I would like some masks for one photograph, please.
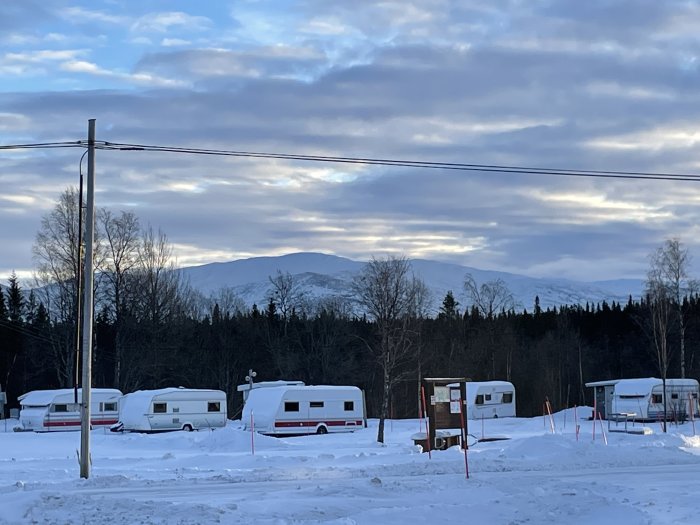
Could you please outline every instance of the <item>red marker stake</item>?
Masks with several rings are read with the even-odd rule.
[[[253,411],[251,411],[251,452],[253,456],[254,454],[254,433],[255,435],[254,426],[254,418]]]
[[[469,479],[468,454],[467,456],[467,446],[466,439],[467,441],[465,418],[464,413],[463,402],[460,397],[460,409],[462,432],[462,436],[464,436],[464,455],[465,465],[466,479]]]
[[[425,418],[425,422],[426,440],[428,449],[429,459],[431,459],[431,447],[429,431],[428,427],[428,423],[427,408],[424,388],[425,387],[421,386],[421,394],[423,406],[423,412],[426,416]]]

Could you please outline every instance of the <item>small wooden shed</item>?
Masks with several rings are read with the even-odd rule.
[[[432,449],[445,449],[461,443],[466,447],[466,440],[462,434],[462,415],[466,398],[466,378],[460,377],[456,378],[424,378],[421,383],[425,393],[426,411],[426,416],[429,422],[428,429],[428,438]],[[466,417],[463,424],[467,424]],[[462,402],[462,409],[459,408]]]

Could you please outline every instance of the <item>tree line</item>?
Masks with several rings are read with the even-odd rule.
[[[519,416],[541,415],[545,397],[556,409],[593,403],[584,383],[603,379],[652,376],[697,377],[700,372],[696,350],[700,337],[700,307],[695,282],[687,276],[690,258],[678,239],[669,240],[652,255],[645,294],[642,299],[542,309],[536,296],[530,308],[517,309],[503,281],[478,284],[467,274],[463,287],[469,303],[462,307],[451,291],[446,291],[438,313],[430,313],[427,288],[411,271],[410,261],[402,256],[370,260],[352,282],[353,300],[337,297],[307,298],[292,275],[279,272],[271,277],[268,303],[248,306],[230,289],[223,288],[207,298],[190,287],[176,270],[171,247],[163,233],[141,225],[135,214],[98,212],[96,301],[93,355],[93,387],[116,387],[125,392],[170,386],[223,389],[228,394],[230,418],[240,414],[242,398],[236,390],[251,367],[257,371],[257,380],[296,379],[311,384],[350,384],[365,389],[369,416],[381,418],[378,439],[383,442],[383,421],[390,417],[417,417],[419,386],[422,377],[464,377],[474,380],[502,379],[515,383]],[[77,294],[81,265],[78,237],[78,195],[70,188],[43,220],[34,245],[37,281],[25,292],[14,274],[0,291],[0,379],[12,407],[18,396],[30,390],[73,386],[79,367],[77,322],[81,313]]]

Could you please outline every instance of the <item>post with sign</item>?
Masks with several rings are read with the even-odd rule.
[[[429,421],[428,430],[428,438],[431,449],[443,449],[467,441],[462,438],[462,429],[460,403],[459,398],[466,399],[466,395],[461,392],[466,389],[465,378],[424,378],[422,382],[426,397],[426,417]]]

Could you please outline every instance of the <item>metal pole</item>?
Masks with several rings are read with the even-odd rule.
[[[82,277],[83,255],[82,238],[83,224],[83,185],[82,162],[82,157],[81,157],[79,169],[79,189],[78,212],[78,261],[76,285],[77,286],[76,301],[75,345],[76,343],[74,366],[75,366],[74,375],[74,403],[79,404],[78,392],[80,373],[81,327],[81,302],[82,288],[81,283]]]
[[[85,251],[83,329],[82,382],[80,476],[86,479],[90,476],[90,422],[92,339],[93,329],[93,273],[95,208],[94,204],[95,152],[95,119],[90,119],[88,129],[88,164],[86,214]]]

